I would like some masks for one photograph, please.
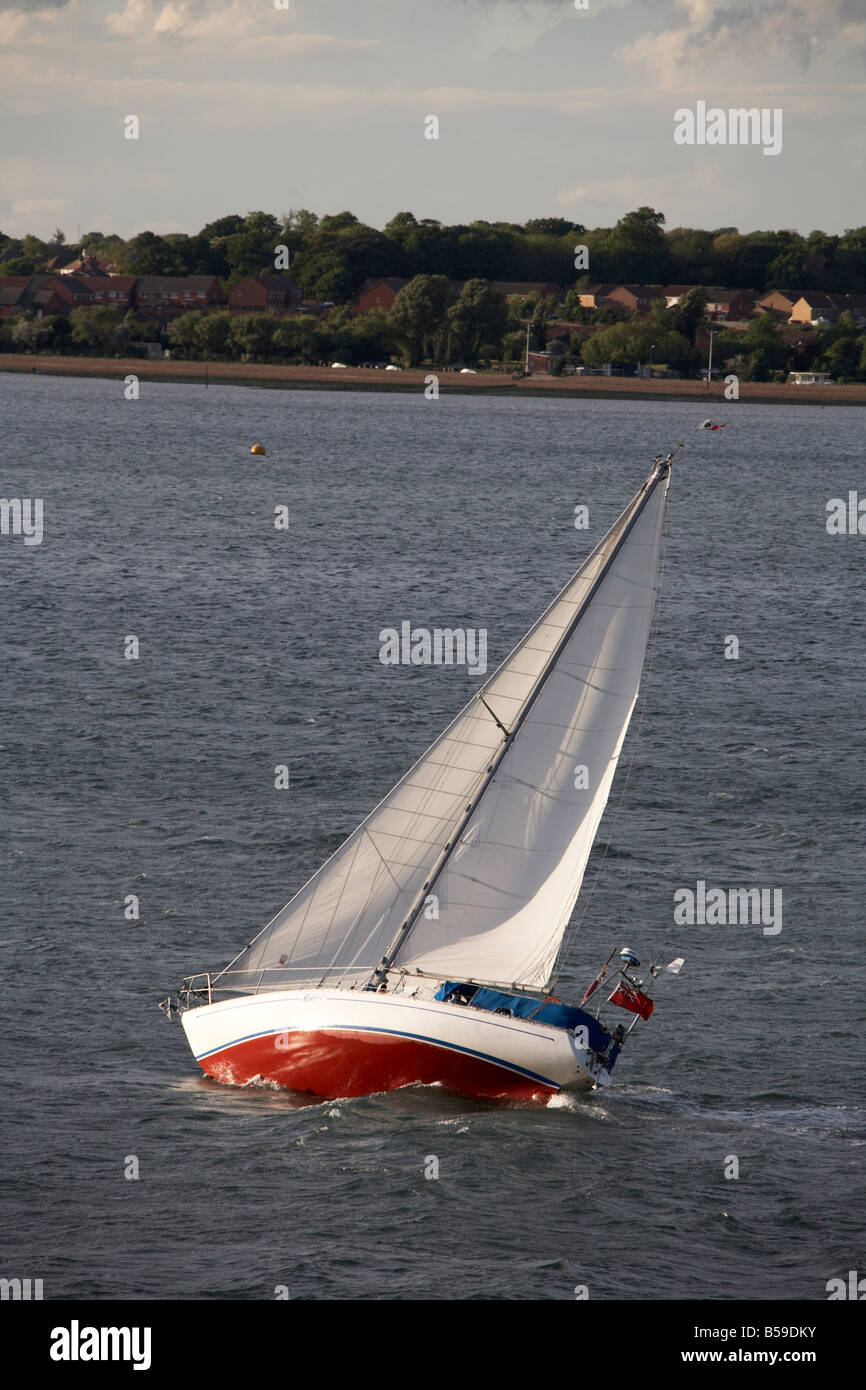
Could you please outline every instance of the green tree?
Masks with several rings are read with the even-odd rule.
[[[231,338],[232,314],[226,310],[213,313],[203,314],[195,330],[195,343],[201,358],[208,361],[223,360],[231,357],[230,342]]]
[[[148,331],[144,322],[136,318],[134,313],[130,308],[121,320],[115,333],[115,340],[120,348],[124,350],[128,349],[131,344],[140,341],[146,337]]]
[[[330,233],[339,233],[349,229],[355,228],[361,225],[357,216],[347,210],[338,214],[324,216],[319,223],[317,231],[319,235]]]
[[[837,246],[837,263],[841,273],[842,282],[835,287],[846,292],[866,292],[866,225],[858,228],[846,229]]]
[[[39,320],[28,316],[17,318],[11,330],[11,342],[14,351],[28,353],[36,353],[45,348],[52,339],[52,328],[48,319]]]
[[[447,278],[437,275],[420,275],[415,277],[398,293],[391,312],[391,320],[397,341],[404,349],[410,366],[417,365],[430,355],[435,360],[442,360],[448,338],[448,311],[455,296]]]
[[[384,235],[397,242],[402,246],[406,241],[418,228],[419,224],[414,214],[410,212],[400,212],[390,219],[384,226]]]
[[[284,215],[283,220],[284,231],[295,234],[304,241],[310,238],[315,234],[319,224],[319,219],[317,215],[306,209],[293,209]]]
[[[244,217],[239,214],[233,214],[224,216],[206,224],[201,230],[200,234],[210,241],[231,236],[243,230],[245,221]]]
[[[714,275],[713,254],[714,234],[709,231],[680,227],[667,232],[666,244],[670,260],[670,275],[672,283],[707,283],[707,277]]]
[[[230,283],[235,283],[247,276],[274,269],[275,249],[281,242],[282,226],[272,214],[261,211],[256,211],[248,214],[244,221],[243,229],[226,238],[224,249]]]
[[[226,275],[228,271],[224,242],[213,243],[200,233],[194,236],[172,233],[163,238],[173,251],[178,272],[187,275],[200,275],[209,274],[221,277]]]
[[[102,355],[111,355],[116,345],[116,336],[121,320],[121,315],[119,310],[103,306],[79,306],[71,311],[69,318],[71,326],[71,341],[87,354]]]
[[[565,297],[564,306],[564,311],[565,315],[569,320],[577,322],[585,322],[590,321],[581,319],[578,316],[586,311],[584,307],[580,302],[580,296],[582,289],[577,287],[568,291]]]
[[[707,291],[700,285],[689,290],[675,305],[664,311],[663,325],[666,329],[680,334],[694,345],[698,328],[706,317]],[[665,301],[656,301],[661,305]]]
[[[172,276],[183,272],[176,254],[170,244],[162,237],[150,231],[143,231],[128,242],[118,258],[118,265],[121,273],[139,276]]]
[[[336,306],[319,321],[319,334],[321,347],[327,356],[335,357],[342,361],[354,362],[354,350],[351,338],[352,311],[346,306]]]
[[[43,241],[38,237],[28,234],[22,238],[22,255],[31,260],[38,266],[42,266],[56,254],[56,248],[52,245]]]
[[[458,345],[458,354],[468,362],[474,363],[479,358],[481,343],[490,343],[498,346],[505,331],[508,314],[508,307],[504,296],[493,289],[486,280],[474,279],[466,282],[457,301],[448,311],[448,321],[452,334],[452,341]]]
[[[670,257],[663,230],[665,215],[645,205],[621,218],[610,233],[606,249],[607,254],[616,267],[615,277],[626,283],[665,283],[669,280]],[[592,252],[590,248],[590,264],[592,264]]]
[[[198,335],[199,327],[204,316],[200,311],[191,310],[174,319],[170,325],[168,337],[173,356],[189,359],[196,359],[200,357],[200,347]]]
[[[822,357],[822,369],[831,373],[834,378],[841,382],[856,380],[860,375],[860,365],[866,339],[852,336],[842,336],[831,343]]]
[[[55,353],[64,355],[69,352],[71,339],[71,325],[66,315],[50,315],[43,318],[42,322],[49,335],[46,344],[46,350]]]
[[[126,244],[123,239],[115,234],[104,235],[98,232],[89,232],[82,237],[79,244],[82,251],[96,256],[101,263],[120,265],[120,261],[126,248]]]
[[[573,222],[569,219],[552,217],[533,219],[526,222],[523,230],[530,236],[535,235],[554,238],[571,237],[575,235],[582,235],[587,229],[581,224]]]
[[[272,349],[275,355],[290,363],[310,364],[319,360],[320,355],[316,321],[311,315],[298,315],[279,319],[274,329],[272,341]]]
[[[600,366],[607,362],[629,364],[638,362],[646,364],[651,360],[656,364],[664,363],[675,371],[686,372],[692,370],[698,360],[695,349],[684,335],[670,330],[659,330],[658,326],[645,320],[631,319],[602,330],[585,341],[582,348],[582,358],[589,366]]]
[[[731,365],[734,358],[741,355],[744,344],[744,333],[722,330],[714,334],[713,349],[714,366],[735,370]]]
[[[230,333],[230,342],[234,350],[238,352],[244,361],[267,361],[272,354],[274,333],[279,321],[272,313],[255,313],[247,315],[233,316]]]
[[[375,309],[365,313],[354,315],[350,327],[350,336],[353,347],[355,361],[389,359],[394,349],[394,334],[390,314],[381,309]]]
[[[311,301],[341,303],[349,299],[352,288],[352,278],[345,256],[334,250],[316,251],[314,242],[292,263],[292,276],[301,287],[307,300]]]
[[[851,312],[844,312],[836,323],[823,331],[818,341],[821,369],[830,372],[838,381],[855,380],[860,376],[860,362],[864,342]]]
[[[632,359],[631,333],[628,325],[622,324],[602,329],[586,340],[583,346],[582,358],[587,365],[595,367],[604,365],[604,363]]]
[[[742,340],[742,352],[746,359],[745,380],[766,381],[771,379],[774,372],[784,369],[791,351],[779,327],[771,315],[765,314],[751,320]]]
[[[501,352],[502,360],[508,362],[523,362],[525,358],[525,351],[526,337],[525,330],[513,330],[505,334],[502,343]]]

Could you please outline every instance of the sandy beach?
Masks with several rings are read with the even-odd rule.
[[[391,371],[355,368],[336,369],[328,367],[102,358],[35,356],[22,354],[0,355],[0,372],[120,378],[134,373],[142,382],[169,382],[227,384],[295,389],[423,391],[429,370]],[[441,394],[473,392],[527,395],[537,397],[605,397],[695,399],[724,401],[724,381],[714,381],[708,390],[701,380],[644,380],[629,378],[590,376],[554,377],[541,374],[515,381],[509,374],[485,373],[464,376],[457,372],[442,371],[436,374]],[[866,384],[823,386],[795,386],[743,381],[740,385],[740,399],[760,403],[866,405]]]

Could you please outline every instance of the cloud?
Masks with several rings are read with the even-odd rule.
[[[291,17],[290,11],[276,12],[272,7],[265,16],[262,5],[249,0],[126,0],[125,9],[106,16],[106,27],[112,32],[122,37],[167,36],[192,39],[211,37],[234,41],[250,31],[260,33],[273,16],[279,22]]]
[[[27,216],[39,216],[48,213],[57,213],[70,206],[69,200],[64,198],[19,199],[12,203],[12,211],[14,215]]]
[[[615,58],[653,74],[661,87],[677,86],[698,67],[705,79],[725,65],[725,75],[761,64],[765,72],[792,61],[801,72],[827,51],[840,58],[866,52],[866,27],[862,23],[862,0],[763,0],[759,7],[750,0],[675,0],[674,13],[660,32],[646,32],[616,50]]]
[[[559,191],[556,196],[556,205],[564,209],[597,209],[606,213],[613,209],[626,210],[635,206],[668,206],[672,200],[681,195],[705,197],[720,192],[724,186],[719,170],[706,166],[702,169],[691,168],[678,174],[654,176],[631,172],[617,176],[592,179]]]

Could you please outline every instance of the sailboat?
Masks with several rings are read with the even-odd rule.
[[[671,466],[678,450],[655,459],[649,476],[593,552],[504,661],[417,762],[294,897],[225,968],[184,979],[176,1000],[191,1051],[204,1073],[225,1083],[269,1082],[318,1097],[354,1097],[423,1083],[475,1096],[546,1102],[559,1092],[607,1086],[628,1030],[601,1021],[601,988],[615,950],[576,1006],[552,996],[564,942],[637,697],[655,602]],[[647,1019],[654,1004],[641,988],[635,952],[622,948],[610,1004]],[[680,957],[664,970],[677,974]]]

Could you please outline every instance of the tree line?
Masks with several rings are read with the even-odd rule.
[[[665,214],[645,206],[624,215],[613,227],[590,228],[564,217],[536,218],[523,223],[478,221],[454,225],[400,211],[380,230],[365,224],[351,211],[322,216],[301,208],[279,216],[261,210],[216,218],[195,234],[142,232],[128,240],[98,231],[86,232],[78,245],[121,273],[139,276],[209,274],[219,277],[225,291],[247,275],[274,269],[277,246],[287,248],[289,272],[309,300],[349,303],[367,277],[413,278],[422,273],[460,281],[472,279],[549,282],[568,287],[575,283],[575,246],[586,246],[591,279],[595,282],[718,285],[726,288],[835,290],[843,293],[866,292],[866,226],[849,229],[840,235],[811,231],[806,237],[793,230],[759,231],[742,234],[734,226],[708,230],[681,227],[665,230]],[[59,227],[48,242],[31,235],[16,239],[0,232],[0,269],[7,274],[38,274],[66,243]]]

